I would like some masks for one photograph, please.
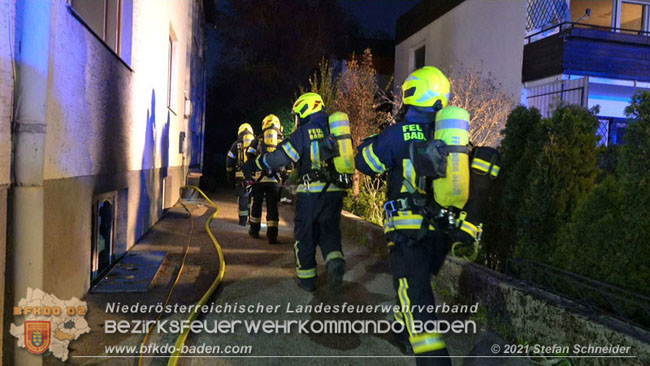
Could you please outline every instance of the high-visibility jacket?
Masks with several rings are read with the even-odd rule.
[[[243,164],[246,162],[246,156],[247,150],[251,141],[247,139],[243,140],[249,136],[244,136],[247,135],[243,133],[238,136],[238,138],[231,146],[227,154],[226,159],[226,168],[228,173],[230,174],[234,171],[237,178],[243,179],[244,175],[242,169]]]
[[[320,161],[320,146],[324,139],[329,135],[328,116],[325,112],[319,111],[308,116],[304,122],[300,124],[292,134],[281,142],[275,151],[262,154],[257,157],[254,162],[256,170],[276,169],[290,164],[295,163],[300,178],[314,170],[314,162]],[[333,184],[327,184],[325,181],[311,181],[308,185],[301,183],[298,187],[298,193],[320,193],[327,186],[327,192],[344,191],[344,189],[340,188]]]
[[[248,158],[250,160],[254,160],[257,156],[265,153],[270,152],[264,141],[263,136],[259,136],[253,141],[247,150]],[[277,169],[265,169],[261,171],[261,174],[258,180],[259,182],[280,183],[280,175]],[[278,139],[281,140],[282,136],[278,134]]]
[[[383,173],[388,172],[387,200],[390,201],[408,196],[408,188],[404,183],[405,179],[421,193],[425,193],[425,187],[418,187],[418,178],[410,158],[409,149],[410,143],[414,141],[426,141],[431,134],[435,119],[435,112],[430,108],[422,108],[410,107],[403,119],[393,125],[389,126],[379,134],[368,138],[358,147],[358,153],[355,159],[356,168],[363,173],[372,176]],[[422,224],[423,216],[410,210],[396,212],[392,217],[386,217],[384,221],[384,232],[388,232],[396,230],[419,230]],[[429,225],[429,230],[434,230],[433,226]]]

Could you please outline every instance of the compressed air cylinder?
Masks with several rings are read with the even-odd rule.
[[[340,112],[336,112],[329,116],[329,125],[330,133],[336,140],[339,154],[333,159],[336,171],[342,174],[355,174],[354,151],[352,142],[349,119],[346,113]]]
[[[269,128],[264,131],[264,144],[266,148],[266,152],[272,152],[276,149],[278,142],[278,130],[274,128]]]
[[[243,162],[247,162],[248,158],[246,152],[254,139],[254,135],[246,131],[242,133],[241,132],[240,136],[243,143],[242,149],[241,150],[239,159]]]
[[[469,195],[469,155],[465,152],[450,152],[447,157],[447,166],[446,177],[435,179],[433,183],[434,187],[434,197],[437,203],[444,207],[454,207],[461,209],[465,206]],[[441,140],[450,147],[464,147],[469,145],[469,131],[470,127],[469,114],[466,110],[452,105],[441,110],[437,113],[435,125],[434,139]]]

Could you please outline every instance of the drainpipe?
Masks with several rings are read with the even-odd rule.
[[[22,22],[18,77],[16,84],[16,111],[14,127],[14,179],[12,213],[13,265],[14,271],[13,276],[14,304],[26,295],[27,287],[43,289],[44,249],[44,196],[43,183],[45,135],[47,126],[46,115],[50,43],[50,30],[52,2],[40,0],[22,0]],[[42,357],[14,347],[14,365],[42,365]]]

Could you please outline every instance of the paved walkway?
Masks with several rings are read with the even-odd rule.
[[[277,311],[253,314],[227,312],[207,314],[199,318],[207,320],[209,325],[216,320],[327,320],[331,319],[364,320],[392,319],[392,315],[384,313],[347,314],[287,313],[288,305],[292,310],[301,305],[336,304],[394,304],[394,296],[388,264],[380,258],[370,253],[365,246],[343,238],[343,246],[348,267],[342,293],[334,298],[327,291],[325,269],[319,252],[319,288],[312,294],[298,288],[294,280],[293,233],[293,206],[280,205],[280,244],[270,246],[262,234],[262,239],[252,239],[247,234],[247,229],[237,225],[237,209],[234,195],[225,194],[214,197],[220,208],[219,219],[213,222],[212,229],[223,248],[227,264],[224,281],[214,301],[215,305],[262,305],[278,306]],[[204,345],[219,346],[222,351],[228,346],[251,346],[250,356],[272,356],[283,355],[300,356],[293,358],[249,358],[243,357],[181,358],[180,365],[414,365],[413,358],[403,356],[393,343],[391,334],[299,334],[294,327],[289,334],[248,334],[241,325],[234,334],[202,334],[190,336],[186,345]],[[181,257],[189,232],[189,221],[183,207],[177,206],[169,211],[161,221],[137,244],[133,250],[163,250],[169,253],[149,292],[145,294],[90,294],[86,296],[90,309],[87,319],[93,331],[72,343],[71,364],[137,365],[137,358],[74,358],[80,355],[105,355],[104,344],[134,345],[141,343],[142,335],[105,335],[102,328],[104,319],[153,319],[156,314],[133,316],[111,314],[107,316],[104,311],[106,302],[112,301],[130,305],[136,303],[153,304],[163,302],[180,265]],[[194,204],[189,206],[193,213],[195,230],[185,270],[170,303],[195,304],[215,277],[218,267],[216,253],[203,228],[204,223],[211,211],[204,206]],[[447,336],[446,340],[452,355],[490,355],[489,346],[502,340],[490,332],[479,328],[478,334]],[[521,359],[494,359],[454,358],[454,365],[514,365],[527,364]],[[159,344],[174,343],[176,337],[153,335],[148,342]],[[165,358],[146,359],[145,364],[166,365]]]

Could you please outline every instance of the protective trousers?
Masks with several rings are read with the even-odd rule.
[[[239,220],[239,224],[245,226],[249,215],[250,195],[248,191],[241,182],[238,182],[236,186],[236,192],[238,199]]]
[[[341,213],[345,192],[325,192],[323,193],[298,193],[294,224],[294,234],[295,240],[294,247],[297,275],[300,279],[316,278],[316,246],[320,245],[322,255],[326,263],[334,259],[343,258],[340,226]]]
[[[267,237],[270,242],[276,242],[278,234],[278,225],[279,221],[278,204],[281,193],[281,185],[273,182],[258,182],[253,185],[252,190],[252,205],[250,221],[250,230],[253,235],[258,235],[261,227],[262,206],[264,198],[266,200],[266,209]]]
[[[426,358],[416,356],[448,356],[445,343],[441,335],[433,330],[437,318],[435,312],[426,309],[427,307],[435,309],[435,301],[431,283],[431,276],[438,273],[444,261],[449,248],[449,240],[446,235],[435,231],[428,233],[424,238],[416,240],[417,234],[406,235],[405,231],[397,230],[387,235],[390,252],[390,263],[394,287],[397,293],[397,303],[402,311],[395,313],[396,320],[404,324],[408,334],[408,338],[416,357],[416,365],[451,365],[450,359],[446,357]]]

